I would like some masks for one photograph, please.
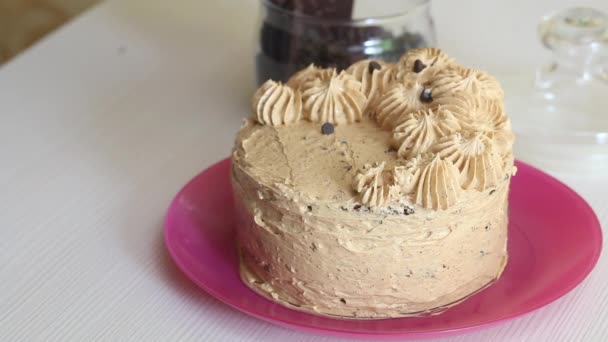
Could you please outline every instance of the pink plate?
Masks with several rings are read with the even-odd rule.
[[[239,277],[237,255],[235,251],[233,201],[229,176],[230,160],[223,160],[196,176],[178,193],[168,209],[165,230],[166,245],[175,262],[188,277],[203,289],[220,300],[244,312],[264,320],[291,328],[336,336],[370,338],[409,338],[451,335],[495,324],[535,310],[559,298],[571,290],[587,276],[597,262],[601,250],[602,240],[599,222],[588,204],[572,190],[555,179],[528,165],[518,162],[518,175],[513,178],[510,195],[509,262],[504,274],[495,284],[440,315],[428,317],[375,320],[344,320],[321,317],[293,310],[276,304],[255,293],[242,283]]]

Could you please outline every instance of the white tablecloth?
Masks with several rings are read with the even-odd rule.
[[[253,87],[253,52],[256,1],[115,1],[104,3],[81,16],[0,69],[0,341],[150,341],[154,340],[243,341],[328,341],[332,339],[276,327],[233,310],[199,290],[176,269],[164,249],[161,232],[164,212],[172,196],[193,175],[229,154],[234,134],[247,110]],[[545,57],[534,33],[538,18],[549,10],[565,7],[575,1],[446,1],[435,1],[434,9],[441,47],[462,62],[500,72],[537,64]],[[608,258],[604,254],[590,277],[562,299],[525,317],[485,330],[456,337],[450,341],[597,341],[608,338]],[[604,227],[608,222],[608,176],[589,178],[570,176],[561,178],[586,198],[596,211]],[[598,0],[591,3],[608,11],[606,1]]]

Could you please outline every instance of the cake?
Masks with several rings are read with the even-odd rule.
[[[258,89],[253,98],[252,113],[238,132],[233,152],[231,173],[236,209],[236,235],[242,281],[253,290],[279,304],[318,315],[357,319],[373,319],[438,314],[488,286],[501,276],[507,262],[508,195],[510,180],[516,170],[512,153],[513,133],[503,107],[503,92],[496,79],[484,72],[459,65],[439,49],[423,48],[409,51],[395,64],[372,59],[360,61],[341,71],[310,66],[293,75],[286,84],[269,80]]]

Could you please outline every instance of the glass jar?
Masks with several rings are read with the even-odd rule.
[[[430,0],[406,1],[388,1],[379,6],[376,1],[362,0],[347,0],[322,2],[309,0],[262,0],[258,35],[259,47],[256,54],[257,81],[259,85],[268,79],[285,81],[296,71],[306,67],[312,63],[322,67],[335,67],[340,70],[361,59],[374,58],[395,62],[406,51],[413,48],[435,45],[435,34],[433,22],[430,13]]]
[[[517,138],[516,143],[516,157],[547,170],[562,173],[591,174],[606,174],[608,170],[608,80],[608,15],[592,8],[572,8],[543,17],[539,29],[539,37],[543,45],[551,51],[551,60],[545,65],[538,68],[535,75],[514,75],[514,80],[510,82],[512,86],[512,98],[507,102]]]

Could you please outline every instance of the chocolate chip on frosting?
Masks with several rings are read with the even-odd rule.
[[[409,207],[405,207],[403,213],[403,214],[407,216],[408,215],[414,214],[415,212],[415,210],[414,209]]]
[[[420,59],[416,59],[414,63],[413,71],[416,73],[418,73],[420,72],[427,67]]]
[[[324,123],[321,128],[321,130],[322,134],[327,135],[333,134],[334,132],[334,128],[333,124],[329,123]]]
[[[424,88],[420,96],[420,101],[425,103],[429,103],[433,101],[431,90],[432,89],[426,88]]]
[[[379,63],[375,61],[370,61],[368,65],[368,69],[369,73],[373,73],[374,70],[380,70],[382,68],[380,64]]]

